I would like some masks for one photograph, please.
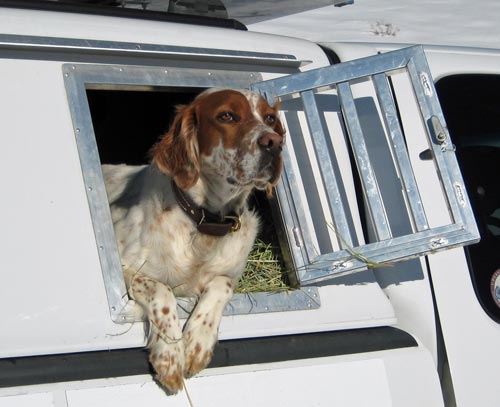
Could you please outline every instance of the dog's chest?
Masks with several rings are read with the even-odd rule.
[[[205,235],[198,232],[194,223],[177,207],[161,214],[153,225],[151,235],[148,274],[155,274],[156,278],[170,285],[180,295],[199,295],[205,284],[216,275],[223,275],[232,279],[236,283],[244,269],[248,255],[256,236],[258,227],[258,220],[255,214],[245,211],[241,217],[242,222],[241,229],[236,232],[232,232],[222,237],[217,237]]]

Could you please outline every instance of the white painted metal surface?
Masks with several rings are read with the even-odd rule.
[[[438,309],[448,356],[457,404],[464,407],[482,406],[487,407],[495,407],[499,405],[498,384],[498,367],[500,363],[500,353],[498,349],[500,342],[500,325],[491,319],[484,311],[477,299],[470,278],[464,253],[460,250],[454,250],[449,252],[437,254],[429,258]]]
[[[472,284],[467,262],[463,250],[458,249],[434,255],[428,257],[438,313],[445,343],[457,405],[465,407],[473,406],[496,407],[499,403],[497,388],[498,367],[500,363],[500,354],[498,347],[500,340],[500,325],[491,319],[480,305]],[[500,75],[500,52],[468,49],[448,49],[428,46],[427,55],[433,76],[438,79],[451,75],[467,73]],[[423,328],[428,322],[423,324],[419,321],[418,310],[423,308],[411,305],[414,295],[406,295],[404,300],[401,296],[413,283],[393,286],[385,290],[390,295],[399,321],[413,321],[412,325]],[[445,215],[443,208],[436,207],[435,217]],[[422,176],[429,176],[422,168]],[[392,293],[399,299],[394,301]],[[410,328],[409,332],[417,332]]]
[[[420,301],[421,295],[427,292],[426,297],[430,297],[429,284],[420,278],[405,281],[400,277],[413,274],[421,266],[408,266],[408,271],[401,274],[393,273],[391,269],[376,269],[375,273],[384,290],[388,294],[395,309],[399,324],[403,324],[407,330],[415,334],[421,339],[425,336],[430,337],[423,331],[428,331],[432,323],[428,318],[432,313],[431,308],[426,310],[428,317],[422,318],[424,309],[432,304],[431,299]],[[479,74],[500,75],[500,51],[475,48],[458,47],[426,46],[425,50],[433,78],[437,81],[450,75],[467,74]],[[459,259],[455,259],[453,264],[460,264],[460,271],[453,266],[445,266],[444,262],[436,263],[434,259],[441,256],[430,256],[433,283],[436,285],[436,278],[440,280],[442,275],[448,273],[449,281],[439,294],[436,293],[437,302],[457,301],[457,304],[466,297],[469,305],[465,304],[454,312],[455,318],[460,319],[461,312],[470,305],[474,308],[486,315],[478,303],[474,290],[456,293],[451,288],[457,278],[461,281],[470,283],[470,274],[463,256],[463,251],[458,249],[444,255],[452,257],[451,253],[460,253]],[[380,52],[384,52],[405,46],[404,44],[377,44],[331,43],[327,45],[332,48],[342,60],[354,59]],[[435,209],[431,214],[433,222],[439,222],[440,218],[448,215],[442,203],[434,201]],[[436,175],[424,164],[416,165],[422,178],[434,177]],[[436,196],[433,183],[429,183],[429,187],[425,192],[426,197],[430,202]],[[480,351],[475,349],[470,356],[476,352],[484,352],[494,358],[494,354],[482,347]],[[420,152],[425,146],[414,145],[410,143],[408,147]],[[494,332],[488,328],[489,335],[493,335],[492,340],[500,341]],[[487,389],[486,385],[480,387]],[[434,277],[438,272],[439,277]],[[430,347],[430,342],[425,344]]]
[[[11,198],[0,216],[2,227],[0,240],[4,259],[3,278],[9,282],[0,286],[0,304],[11,311],[5,315],[5,324],[0,334],[2,357],[45,353],[70,352],[108,348],[117,334],[126,330],[110,321],[90,217],[60,70],[60,63],[20,60],[0,59],[1,72],[0,85],[1,89],[0,108],[3,113],[0,128],[4,145],[0,150],[0,181]],[[120,337],[126,347],[144,342],[141,326],[134,326],[126,337]]]
[[[394,325],[397,321],[391,304],[380,288],[371,271],[366,271],[355,275],[337,279],[332,284],[319,288],[322,304],[320,308],[316,310],[279,313],[252,314],[226,317],[222,320],[219,333],[219,338],[224,339],[243,337],[270,336],[303,332],[312,332],[380,326]]]
[[[207,407],[216,406],[279,406],[284,405],[292,407],[317,406],[370,407],[442,407],[443,402],[432,359],[424,348],[412,348],[402,350],[386,351],[342,357],[334,357],[259,365],[251,365],[229,368],[207,370],[199,376],[186,382],[194,405]],[[8,407],[21,405],[25,407],[37,406],[38,399],[47,400],[52,394],[54,407],[80,407],[92,405],[111,407],[132,407],[138,404],[165,404],[182,407],[189,405],[185,392],[165,399],[166,395],[149,376],[135,376],[126,378],[74,382],[0,390],[0,396],[10,395]],[[28,392],[32,393],[29,397],[22,395]]]
[[[264,34],[202,26],[190,27],[184,24],[167,23],[155,21],[129,19],[71,13],[45,12],[3,8],[0,17],[2,24],[1,33],[20,35],[30,35],[44,37],[59,37],[105,41],[112,41],[130,42],[140,44],[160,44],[172,46],[186,46],[200,48],[257,52],[284,53],[288,48],[298,60],[313,61],[307,68],[309,69],[327,64],[324,54],[319,47],[314,46],[311,42],[293,38],[271,36]],[[135,30],[130,30],[132,23]]]
[[[0,237],[6,256],[9,284],[0,287],[0,303],[4,308],[17,303],[16,312],[8,314],[5,322],[9,329],[0,333],[0,357],[61,353],[143,346],[145,341],[142,323],[116,325],[110,319],[96,244],[89,211],[63,79],[64,51],[61,60],[31,60],[28,48],[20,59],[11,56],[0,59],[2,93],[0,100],[1,111],[8,112],[0,123],[1,134],[9,135],[6,148],[1,150],[1,180],[13,197],[8,210],[2,213],[3,228]],[[221,339],[387,325],[396,323],[392,307],[369,271],[360,277],[362,285],[347,279],[319,289],[322,305],[319,310],[224,317],[221,329]],[[131,35],[128,22],[118,19],[64,14],[62,27],[56,27],[60,20],[57,14],[2,9],[0,19],[3,33],[101,39],[113,41],[143,41],[150,44],[161,38],[164,44],[227,49],[226,30],[198,27],[195,36],[189,26],[136,21],[138,36]],[[285,38],[271,38],[267,35],[230,31],[239,40],[237,50],[293,54],[300,60],[312,60],[306,69],[327,64],[326,58],[314,44]],[[277,76],[263,68],[263,78]],[[66,32],[64,26],[70,20],[73,29]],[[169,58],[155,63],[168,65]],[[22,166],[18,152],[22,152]],[[92,63],[92,55],[86,59]]]
[[[333,41],[342,42],[382,43],[391,44],[396,43],[477,47],[498,49],[498,38],[500,34],[497,19],[500,9],[500,4],[495,0],[483,0],[479,8],[476,3],[466,0],[454,0],[452,11],[448,0],[401,0],[397,2],[390,0],[380,0],[375,2],[370,0],[355,0],[352,5],[340,8],[330,5],[300,13],[272,19],[249,25],[249,30],[297,37],[320,43]]]

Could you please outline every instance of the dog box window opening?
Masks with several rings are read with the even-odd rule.
[[[176,112],[176,106],[190,103],[203,89],[191,88],[187,89],[171,89],[167,88],[150,91],[141,90],[99,89],[87,89],[86,94],[101,164],[116,164],[139,165],[149,164],[150,159],[149,152],[151,148],[168,129],[172,122]],[[269,201],[263,192],[255,191],[249,203],[259,214],[261,221],[261,229],[248,260],[247,265],[236,292],[245,293],[273,291],[285,291],[291,288],[290,279],[284,263]]]

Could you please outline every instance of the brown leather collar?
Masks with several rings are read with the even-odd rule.
[[[225,216],[213,214],[204,208],[199,206],[183,191],[179,188],[172,179],[172,187],[179,205],[183,210],[197,225],[197,229],[201,233],[213,236],[224,236],[231,232],[235,232],[239,230],[241,226],[241,220],[239,215],[233,212]]]

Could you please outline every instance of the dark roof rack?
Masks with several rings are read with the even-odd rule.
[[[175,13],[117,7],[111,4],[106,5],[100,4],[79,3],[70,1],[53,1],[41,0],[37,1],[29,0],[0,0],[0,7],[4,7],[64,12],[117,17],[169,22],[233,29],[247,31],[246,26],[237,20],[182,14]]]

